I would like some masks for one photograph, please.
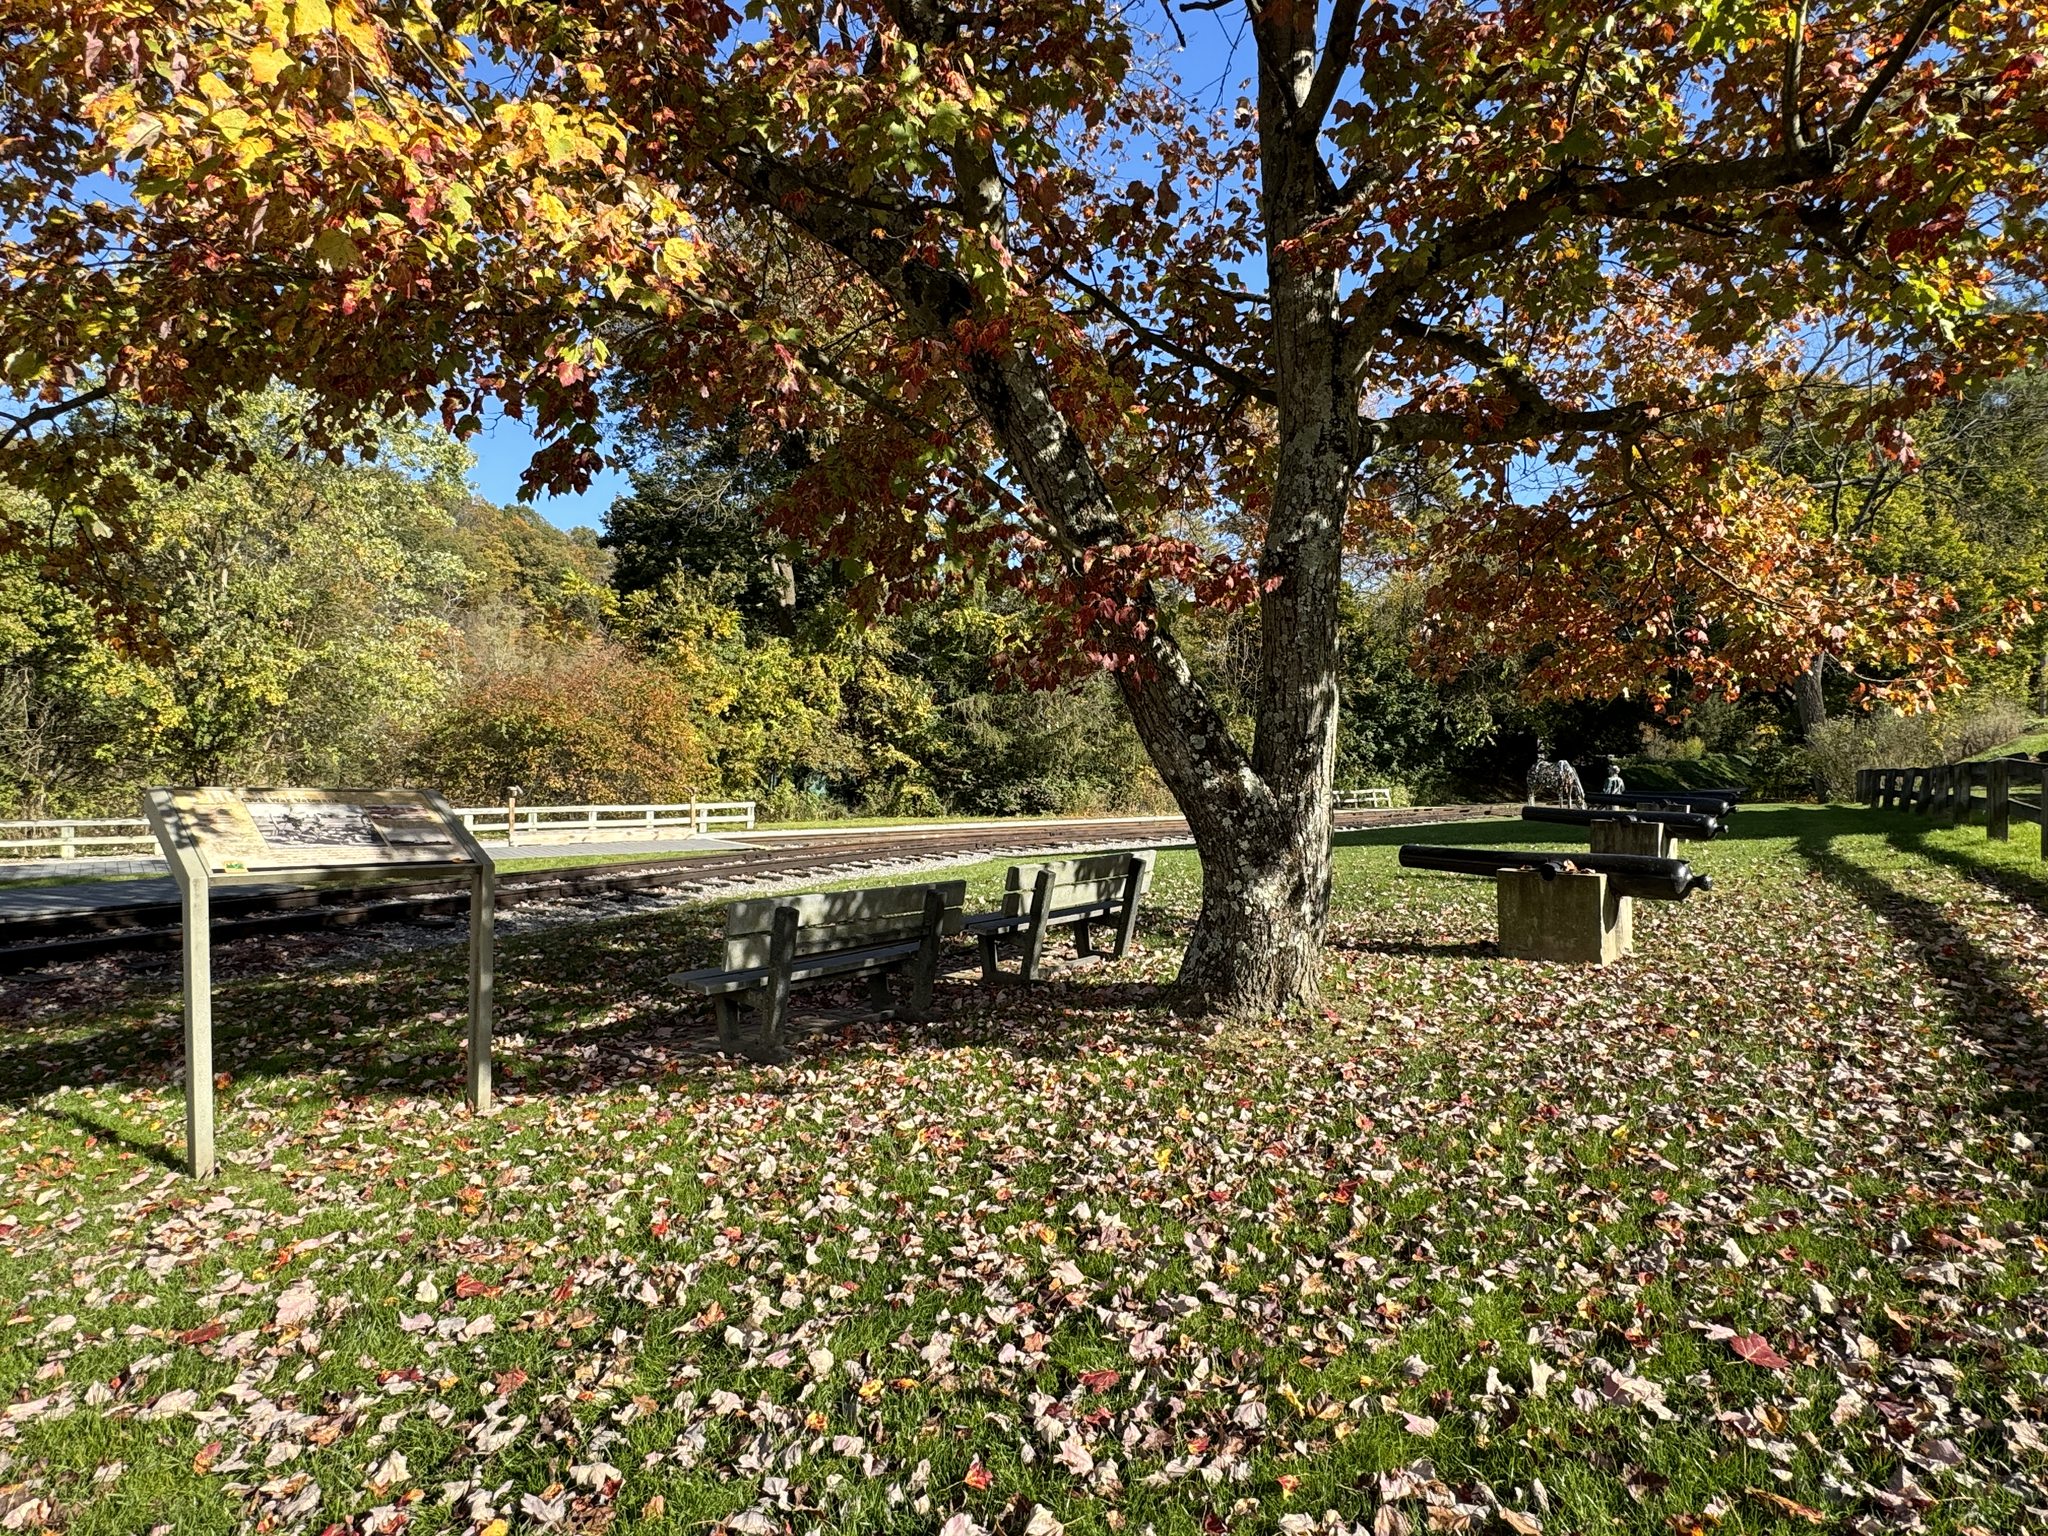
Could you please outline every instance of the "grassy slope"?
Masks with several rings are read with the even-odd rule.
[[[2026,1439],[2048,1414],[2043,1352],[2042,862],[2031,827],[2001,849],[1973,831],[1834,810],[1752,808],[1733,839],[1694,851],[1720,889],[1683,907],[1638,907],[1638,957],[1604,974],[1492,960],[1486,885],[1395,870],[1392,845],[1452,828],[1346,835],[1324,1014],[1205,1037],[1157,1003],[1195,897],[1192,858],[1167,855],[1144,956],[1021,993],[948,986],[935,1024],[831,1026],[782,1069],[724,1063],[659,977],[709,953],[712,914],[692,910],[511,939],[502,946],[505,1111],[489,1124],[459,1114],[459,952],[275,977],[225,959],[218,1011],[224,1177],[197,1189],[166,1171],[179,1134],[174,976],[14,991],[0,1058],[0,1135],[13,1175],[0,1204],[0,1387],[16,1400],[0,1435],[0,1505],[47,1497],[70,1532],[320,1527],[353,1516],[423,1531],[566,1526],[626,1530],[1023,1530],[1039,1504],[1077,1531],[1362,1528],[1427,1530],[1422,1498],[1464,1503],[1476,1530],[1522,1529],[1488,1503],[1554,1531],[1795,1531],[1914,1513],[1934,1532],[2027,1530],[2044,1457]]]
[[[1981,754],[1970,760],[1980,761],[2011,755],[2035,755],[2048,750],[2048,731],[2035,731],[2021,736],[2003,745]]]

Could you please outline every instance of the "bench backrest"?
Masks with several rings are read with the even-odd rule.
[[[1052,870],[1051,911],[1122,900],[1133,862],[1139,863],[1138,898],[1147,892],[1155,855],[1150,850],[1093,855],[1077,859],[1011,866],[1007,874],[1003,910],[1006,915],[1021,916],[1029,912],[1038,876],[1041,870]]]
[[[767,966],[775,911],[781,907],[795,907],[799,919],[795,953],[800,956],[862,948],[921,938],[926,891],[937,891],[943,903],[941,933],[956,934],[962,930],[966,880],[832,892],[752,898],[732,903],[728,908],[725,931],[724,964],[729,971]]]

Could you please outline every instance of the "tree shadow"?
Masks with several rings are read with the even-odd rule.
[[[1500,848],[1540,847],[1564,843],[1583,847],[1587,838],[1583,827],[1524,821],[1514,816],[1471,821],[1337,830],[1332,837],[1332,847],[1396,847],[1408,843],[1436,846]]]
[[[709,1005],[666,984],[665,977],[715,945],[717,915],[685,911],[548,934],[544,966],[526,964],[533,935],[500,946],[499,1006],[494,1023],[500,1084],[508,1092],[534,1097],[579,1096],[697,1077],[709,1092],[745,1082],[760,1072],[756,1064],[722,1054]],[[386,953],[349,969],[250,977],[216,988],[214,1055],[224,1122],[240,1086],[318,1074],[332,1102],[462,1094],[467,963],[458,949]],[[1053,952],[1054,973],[1027,990],[1014,977],[992,988],[981,983],[977,965],[939,981],[932,1018],[916,1024],[868,1006],[864,981],[803,989],[796,996],[788,1041],[801,1058],[844,1049],[994,1047],[1038,1059],[1073,1058],[1113,1019],[1120,1035],[1164,1048],[1187,1037],[1186,1029],[1149,1016],[1163,1002],[1163,987],[1066,957],[1063,944]],[[173,975],[161,978],[81,1028],[72,1010],[0,1044],[0,1102],[25,1106],[63,1089],[182,1090],[182,1025]],[[181,1166],[162,1146],[74,1112],[43,1109],[173,1166]],[[1174,922],[1164,915],[1140,933],[1161,936]],[[900,1006],[908,984],[899,978],[892,989]]]
[[[1954,870],[1973,882],[1990,887],[2015,904],[2026,907],[2038,914],[2048,914],[2048,863],[2042,866],[2044,873],[2037,875],[1972,859],[1955,849],[1934,843],[1928,834],[1943,829],[1937,826],[1893,828],[1885,833],[1886,842],[1899,852],[1928,860]]]
[[[1915,945],[1928,972],[1946,984],[1947,1011],[1982,1047],[1979,1058],[2004,1092],[2002,1107],[2017,1112],[2036,1135],[2048,1129],[2048,1024],[2027,994],[2020,972],[1946,915],[1937,902],[1901,890],[1833,848],[1840,829],[1816,823],[1794,843],[1797,853],[1810,867],[1854,896],[1895,931]]]
[[[1423,959],[1500,959],[1498,942],[1488,940],[1455,941],[1457,940],[1390,939],[1386,940],[1361,940],[1333,942],[1328,946],[1331,953],[1346,955],[1371,955]]]

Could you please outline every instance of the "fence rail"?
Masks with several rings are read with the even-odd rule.
[[[2044,826],[2043,857],[2048,860],[2048,820],[2044,820],[2044,807],[2048,807],[2048,761],[2017,756],[1982,761],[1906,768],[1872,768],[1857,771],[1857,798],[1874,808],[1950,817],[1958,825],[1968,822],[1981,806],[1989,840],[2008,841],[2013,820]]]
[[[497,836],[512,844],[550,834],[593,840],[680,831],[701,835],[715,828],[754,829],[756,818],[756,802],[734,801],[635,805],[604,805],[455,807],[456,814],[479,837]],[[155,840],[141,817],[0,822],[0,859],[71,858],[123,850],[155,851]]]
[[[1393,809],[1392,789],[1381,787],[1369,788],[1334,791],[1333,796],[1333,807],[1339,810],[1364,809]]]
[[[153,850],[156,842],[142,818],[72,819],[44,821],[0,822],[0,856],[74,858],[84,851],[142,847]],[[116,832],[111,829],[134,829]]]
[[[586,838],[639,835],[644,836],[663,831],[685,830],[700,835],[718,827],[751,830],[756,824],[756,802],[749,801],[640,805],[508,806],[456,808],[458,817],[479,837],[495,834],[514,842],[552,833],[582,834]]]

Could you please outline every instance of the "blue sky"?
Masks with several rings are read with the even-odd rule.
[[[1248,91],[1249,44],[1242,15],[1188,12],[1181,21],[1188,48],[1175,47],[1171,36],[1155,36],[1145,51],[1157,51],[1180,76],[1185,90],[1199,104],[1212,107],[1234,98],[1239,91]],[[495,415],[486,429],[466,443],[477,461],[469,479],[477,493],[500,504],[518,501],[520,475],[535,448],[535,437],[523,422]],[[584,526],[600,529],[611,502],[630,487],[627,473],[608,468],[583,494],[555,496],[537,495],[530,505],[543,517],[562,529]],[[1155,18],[1140,29],[1164,34],[1164,22]],[[1253,270],[1249,277],[1256,281],[1262,274]]]
[[[518,500],[519,478],[537,445],[534,436],[523,421],[499,416],[466,444],[477,460],[469,476],[473,488],[484,498],[503,505]],[[629,478],[624,472],[607,469],[582,494],[551,496],[539,494],[531,504],[538,513],[556,526],[566,529],[581,526],[602,529],[604,514],[614,498],[629,488]]]

